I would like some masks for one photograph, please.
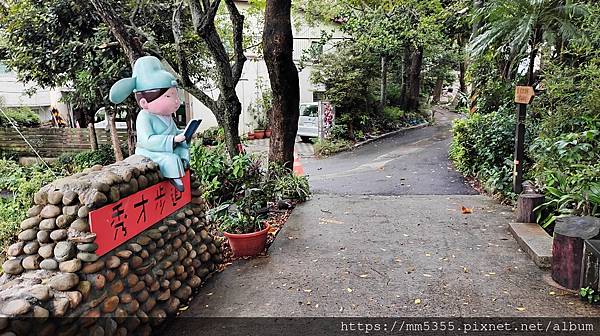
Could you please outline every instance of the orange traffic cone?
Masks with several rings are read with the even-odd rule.
[[[299,157],[295,151],[294,153],[294,158],[293,169],[294,175],[299,176],[303,176],[305,175],[304,170],[301,163],[300,162]]]

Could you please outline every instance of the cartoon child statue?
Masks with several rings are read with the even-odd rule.
[[[136,120],[137,142],[135,154],[141,155],[151,159],[159,165],[161,173],[164,177],[169,178],[171,183],[181,192],[185,189],[181,179],[185,173],[183,168],[189,164],[189,151],[185,136],[182,131],[177,128],[172,116],[180,106],[180,102],[177,92],[175,77],[163,69],[160,60],[153,56],[145,56],[138,59],[134,64],[132,77],[119,80],[110,88],[109,99],[116,104],[123,102],[133,91],[137,102],[142,109],[139,113]]]

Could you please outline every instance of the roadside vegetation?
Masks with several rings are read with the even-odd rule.
[[[431,121],[431,105],[439,102],[444,88],[453,85],[461,68],[461,47],[451,42],[457,39],[454,32],[458,21],[454,19],[460,1],[407,1],[400,3],[369,1],[306,0],[301,2],[304,8],[312,8],[307,14],[315,20],[338,22],[345,38],[335,37],[324,32],[320,41],[315,43],[302,57],[301,66],[312,66],[311,82],[324,84],[323,98],[336,106],[335,124],[325,139],[315,142],[316,155],[327,155],[350,148],[355,143],[398,129]]]
[[[546,196],[546,202],[538,210],[538,222],[550,231],[556,218],[571,215],[600,215],[600,56],[600,5],[592,1],[540,1],[518,0],[511,6],[501,6],[505,1],[494,2],[479,9],[471,9],[475,19],[481,19],[477,34],[471,41],[470,79],[474,89],[471,93],[473,105],[462,108],[466,119],[456,121],[453,129],[454,138],[449,155],[459,171],[480,181],[486,190],[510,202],[517,198],[512,192],[512,178],[516,105],[514,101],[514,87],[528,83],[537,89],[535,100],[528,107],[526,135],[525,179]],[[525,20],[534,25],[522,25]]]

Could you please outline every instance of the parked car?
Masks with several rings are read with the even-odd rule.
[[[318,129],[319,104],[315,102],[311,103],[306,103],[300,104],[300,113],[298,125],[298,130],[297,135],[301,137],[302,142],[309,142],[311,138],[315,138],[319,136]]]
[[[95,114],[94,119],[94,127],[97,129],[109,129],[108,122],[106,116],[105,107],[101,107]],[[127,129],[127,121],[126,123],[127,112],[124,108],[117,111],[115,119],[116,129]]]

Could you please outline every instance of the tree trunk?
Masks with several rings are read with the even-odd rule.
[[[410,59],[410,63],[408,83],[409,88],[407,93],[406,110],[411,111],[417,111],[419,108],[419,101],[421,85],[421,75],[423,56],[423,47],[421,46],[412,52]]]
[[[273,95],[272,102],[272,134],[270,144],[269,161],[282,164],[291,169],[293,168],[295,138],[297,133],[299,114],[299,81],[298,72],[293,60],[293,37],[290,17],[291,5],[291,0],[267,0],[263,38],[263,52],[269,75]]]
[[[584,240],[597,239],[600,231],[600,219],[593,217],[574,217],[557,218],[554,233],[554,237],[552,249],[552,279],[562,286],[569,289],[575,289],[579,288],[584,245]]]
[[[110,131],[111,140],[115,157],[115,161],[123,161],[123,156],[120,145],[120,141],[118,136],[115,119],[115,114],[116,112],[109,108],[106,108],[106,116],[108,120],[108,123]]]
[[[98,143],[96,135],[94,123],[92,122],[88,123],[89,138],[91,150],[95,151],[98,150]]]
[[[128,110],[126,120],[127,125],[128,141],[128,152],[129,156],[134,155],[137,141],[136,132],[136,116],[135,109],[133,108]]]
[[[379,109],[382,113],[384,109],[386,104],[387,96],[387,75],[388,69],[387,58],[384,54],[381,57],[381,69],[380,96]]]
[[[516,222],[521,223],[536,223],[536,215],[534,209],[540,205],[544,203],[544,195],[538,194],[527,194],[523,193],[518,196],[516,215]]]
[[[239,135],[239,116],[241,113],[241,104],[235,95],[235,100],[231,96],[229,100],[220,100],[218,105],[224,112],[216,114],[218,124],[223,128],[225,136],[225,144],[231,157],[235,156],[242,152],[241,141]]]
[[[467,94],[466,76],[467,62],[467,58],[468,57],[464,56],[463,57],[459,63],[459,89],[461,93]],[[463,35],[459,35],[457,39],[458,44],[462,52],[465,52],[465,43]]]
[[[432,99],[434,104],[439,103],[439,101],[440,101],[443,88],[443,85],[444,81],[442,77],[438,77],[436,81],[436,82],[433,93],[433,99]]]
[[[411,55],[411,51],[409,46],[405,46],[404,51],[402,66],[402,83],[400,99],[400,105],[405,111],[406,109],[408,100],[409,82],[409,74]]]

